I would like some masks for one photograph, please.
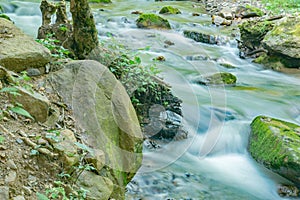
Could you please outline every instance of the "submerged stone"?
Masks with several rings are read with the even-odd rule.
[[[137,26],[140,28],[147,28],[152,29],[150,28],[159,29],[171,29],[171,27],[168,21],[168,20],[165,19],[155,14],[141,14],[137,20],[136,21]]]
[[[299,188],[300,184],[300,127],[299,125],[268,117],[262,116],[258,116],[252,121],[251,126],[251,131],[249,144],[248,149],[254,159],[258,162],[264,165],[265,167],[295,183]]]

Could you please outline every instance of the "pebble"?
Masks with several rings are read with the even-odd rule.
[[[7,167],[9,167],[11,169],[16,170],[17,168],[17,167],[14,162],[13,160],[8,160],[6,163]]]
[[[0,186],[0,199],[3,200],[9,200],[9,187],[5,186]]]
[[[13,199],[11,200],[25,200],[25,198],[24,197],[19,195],[20,196],[13,197]]]
[[[10,184],[14,183],[17,177],[17,175],[16,171],[10,171],[9,173],[5,178],[5,183]]]
[[[41,75],[41,73],[38,69],[34,68],[30,68],[28,69],[27,70],[27,75],[30,76],[37,76]]]
[[[19,138],[17,138],[16,141],[18,144],[22,144],[23,142],[23,140]]]

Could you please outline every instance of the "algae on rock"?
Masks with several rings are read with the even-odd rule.
[[[141,14],[137,20],[136,21],[137,26],[140,28],[146,28],[163,29],[171,29],[171,27],[168,21],[168,20],[165,19],[155,14]]]
[[[300,126],[295,124],[272,118],[263,116],[258,116],[252,121],[251,126],[251,131],[249,144],[248,148],[252,156],[257,162],[262,163],[265,167],[286,178],[293,182],[298,186],[300,186]]]

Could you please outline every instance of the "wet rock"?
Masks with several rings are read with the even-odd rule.
[[[150,122],[144,127],[144,131],[147,136],[148,137],[154,139],[168,139],[166,140],[174,139],[178,139],[178,140],[187,138],[187,132],[183,129],[182,124],[182,116],[179,115],[171,111],[167,110],[165,110],[162,106],[158,106],[158,105],[151,108],[149,116]]]
[[[273,29],[266,34],[262,42],[264,47],[268,50],[268,54],[277,58],[284,66],[288,67],[299,68],[300,66],[300,29],[299,31],[300,23],[300,17],[285,17],[277,22]]]
[[[9,187],[5,186],[0,186],[0,199],[3,200],[9,200]]]
[[[233,74],[225,72],[219,72],[221,73],[216,73],[212,75],[206,76],[205,77],[196,79],[195,82],[202,85],[234,85],[236,83],[237,79]]]
[[[155,14],[141,14],[137,20],[136,21],[137,26],[138,28],[161,29],[171,29],[171,27],[168,21],[168,20],[165,19]]]
[[[16,87],[18,90],[19,95],[16,96],[10,95],[10,99],[14,102],[22,104],[23,108],[33,116],[36,120],[40,122],[44,122],[47,120],[50,103],[48,99],[40,94],[34,91],[29,91],[21,87]]]
[[[8,69],[13,71],[18,72],[25,70],[28,68],[35,68],[44,67],[50,60],[51,56],[50,52],[47,48],[42,45],[38,43],[32,38],[26,35],[11,22],[5,19],[0,18],[0,61],[0,65]]]
[[[177,8],[175,8],[171,6],[164,6],[159,12],[159,14],[181,14],[181,11]]]
[[[30,76],[37,76],[41,75],[41,73],[39,69],[34,68],[30,68],[28,69],[27,70],[27,75]]]
[[[87,194],[87,200],[106,200],[110,197],[114,187],[112,181],[107,178],[103,177],[100,176],[88,171],[84,171],[79,177],[76,184],[80,187],[81,187],[88,191]]]
[[[193,31],[185,30],[184,32],[184,36],[192,39],[198,42],[206,43],[211,44],[217,44],[217,40],[215,36],[215,35],[204,33],[197,31]]]
[[[282,197],[299,197],[300,193],[299,189],[296,186],[292,185],[279,185],[277,190],[278,194]]]
[[[263,116],[258,116],[252,121],[251,126],[251,131],[249,144],[248,148],[253,158],[258,162],[264,165],[265,167],[295,183],[299,188],[300,184],[300,149],[298,148],[300,145],[300,140],[299,136],[296,131],[300,126],[295,124],[272,118]]]

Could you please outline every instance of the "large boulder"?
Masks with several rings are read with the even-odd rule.
[[[290,67],[299,68],[300,66],[300,17],[286,17],[278,21],[278,22],[272,30],[267,33],[262,42],[264,46],[268,51],[270,55],[275,55],[286,67]]]
[[[28,68],[36,68],[43,67],[50,61],[51,55],[49,50],[42,45],[38,43],[32,38],[25,34],[10,21],[4,18],[0,18],[0,65],[8,69],[13,71],[18,72],[25,70]]]
[[[113,181],[114,185],[114,189],[111,198],[120,199],[124,199],[125,187],[139,168],[142,160],[142,140],[143,138],[135,111],[127,94],[123,86],[107,68],[98,62],[89,60],[74,61],[67,64],[62,70],[55,72],[49,80],[63,98],[66,103],[73,108],[74,117],[78,123],[86,132],[81,136],[85,143],[93,148],[102,150],[105,154],[106,161],[105,164],[106,167],[102,169],[102,173]]]
[[[254,159],[260,163],[261,163],[267,168],[294,182],[299,188],[300,184],[300,126],[295,124],[272,118],[263,116],[258,116],[252,121],[251,126],[250,142],[248,147],[251,154]]]
[[[163,18],[158,15],[154,14],[141,14],[137,20],[136,21],[137,27],[141,28],[145,28],[152,29],[150,28],[157,29],[171,29],[171,27],[168,21],[169,20],[167,20]]]

